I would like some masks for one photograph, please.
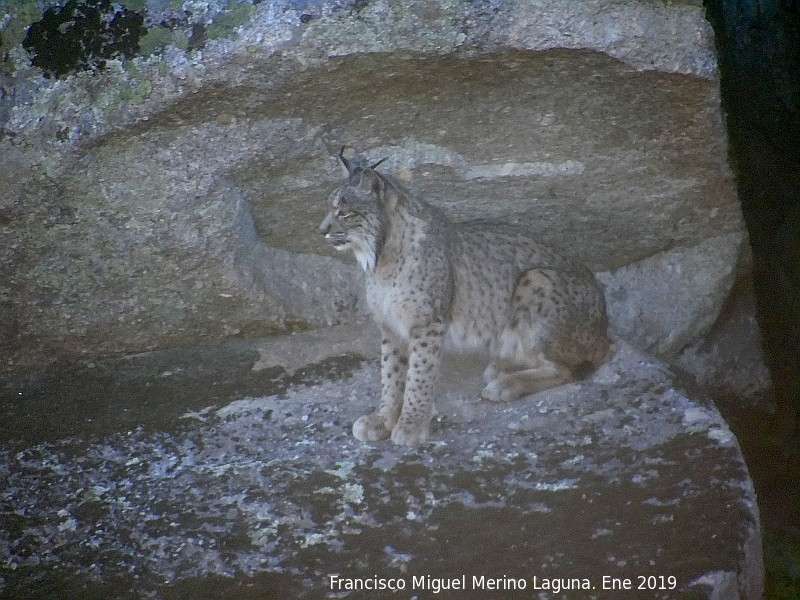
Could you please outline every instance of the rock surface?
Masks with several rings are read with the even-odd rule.
[[[752,289],[746,289],[733,295],[724,308],[720,318],[707,336],[685,347],[674,360],[674,364],[684,369],[696,377],[698,384],[716,400],[721,400],[740,405],[747,405],[774,410],[774,405],[771,396],[772,383],[769,371],[766,366],[761,334],[756,319],[755,298]]]
[[[361,277],[353,263],[334,255],[315,233],[338,171],[331,157],[344,143],[384,163],[381,167],[459,221],[479,217],[515,222],[588,263],[604,282],[616,335],[665,358],[677,354],[716,380],[714,343],[699,340],[714,324],[738,275],[747,244],[726,156],[711,31],[699,1],[665,3],[557,0],[506,2],[288,0],[249,4],[146,1],[151,20],[142,56],[47,80],[7,34],[21,35],[19,14],[0,16],[4,44],[0,80],[0,353],[4,377],[0,382],[0,596],[11,598],[81,597],[152,598],[376,598],[384,595],[331,588],[331,574],[347,578],[393,577],[407,583],[406,598],[431,598],[437,578],[464,578],[473,597],[485,597],[472,578],[523,578],[525,598],[617,598],[623,592],[602,589],[605,577],[631,580],[625,598],[760,598],[762,578],[758,516],[754,494],[735,439],[706,397],[657,360],[619,340],[619,352],[591,378],[504,407],[477,403],[479,365],[464,358],[453,362],[429,446],[415,451],[356,443],[348,429],[377,397],[377,371],[363,309]],[[239,338],[307,329],[314,331],[258,342]],[[554,591],[564,577],[594,589]],[[83,363],[61,372],[56,358]],[[435,597],[466,597],[450,589]]]
[[[717,598],[758,600],[762,581],[759,523],[755,497],[736,440],[713,406],[698,391],[685,387],[665,365],[624,345],[591,379],[505,405],[478,402],[480,364],[468,357],[451,359],[430,445],[410,452],[387,443],[363,445],[350,436],[350,423],[371,406],[378,393],[378,364],[358,359],[370,332],[338,328],[252,344],[147,354],[95,364],[81,375],[59,379],[60,403],[52,403],[53,380],[6,386],[1,416],[9,424],[0,456],[0,594],[5,598],[85,597],[122,598],[483,598],[491,594],[483,577],[527,588],[500,592],[504,598]],[[401,593],[352,591],[332,584],[332,574],[346,580],[399,580],[407,586]],[[468,590],[433,592],[442,579],[462,581]],[[611,591],[612,580],[630,580],[632,589]],[[254,389],[272,389],[268,395],[247,395]]]
[[[700,3],[568,2],[453,3],[445,0],[405,4],[379,0],[372,2],[263,2],[255,6],[209,5],[184,21],[173,15],[173,34],[201,23],[208,33],[205,43],[165,45],[160,53],[124,61],[108,60],[104,71],[82,71],[61,80],[45,79],[13,51],[16,73],[5,85],[0,153],[0,233],[7,242],[0,249],[0,346],[4,367],[29,367],[56,356],[103,355],[362,321],[361,277],[352,263],[332,254],[315,233],[327,193],[339,177],[331,156],[343,143],[387,162],[381,167],[457,219],[488,218],[518,223],[603,272],[615,327],[637,345],[667,358],[711,328],[732,286],[744,240],[740,211],[727,164],[711,32]],[[151,23],[169,16],[163,3],[149,2]],[[665,307],[666,287],[675,292]]]
[[[605,285],[611,326],[622,337],[638,347],[660,356],[671,356],[689,343],[700,332],[707,332],[719,316],[722,306],[736,278],[736,266],[743,241],[739,233],[709,238],[696,245],[659,253],[608,273],[601,273],[598,277]]]

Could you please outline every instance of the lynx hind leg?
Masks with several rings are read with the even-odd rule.
[[[370,442],[383,440],[390,437],[401,412],[408,366],[407,350],[403,344],[392,339],[388,333],[384,332],[381,348],[381,398],[379,406],[375,412],[361,417],[354,423],[352,430],[354,437],[363,442]]]
[[[542,357],[539,363],[534,366],[530,365],[508,373],[499,372],[495,378],[488,382],[481,395],[484,400],[495,402],[509,402],[568,382],[573,379],[570,370]]]
[[[495,359],[484,374],[487,384],[482,394],[483,398],[492,401],[510,401],[576,380],[575,370],[593,359],[596,345],[608,344],[605,335],[605,309],[602,299],[602,294],[592,282],[579,276],[561,273],[551,269],[533,269],[520,274],[510,302],[508,324],[501,334]]]

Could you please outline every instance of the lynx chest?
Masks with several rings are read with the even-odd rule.
[[[427,286],[421,281],[414,281],[413,277],[398,277],[384,279],[368,273],[366,284],[366,298],[368,307],[376,322],[383,328],[389,329],[402,339],[408,340],[414,327],[424,327],[437,320],[443,320],[446,309],[442,298],[437,289]]]

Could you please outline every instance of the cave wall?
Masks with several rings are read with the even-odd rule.
[[[346,144],[371,157],[387,159],[381,168],[458,220],[481,217],[514,222],[589,263],[606,286],[614,329],[639,347],[669,358],[714,325],[737,277],[746,273],[748,248],[727,157],[712,34],[699,2],[457,2],[443,0],[415,2],[271,2],[216,5],[213,12],[149,2],[138,52],[89,58],[70,72],[49,72],[31,64],[33,50],[6,44],[0,178],[0,232],[7,243],[0,248],[0,346],[10,366],[62,357],[124,353],[218,340],[233,335],[262,335],[364,320],[361,275],[352,261],[331,252],[316,233],[327,193],[339,177],[331,154]],[[2,20],[5,34],[23,19],[8,15]]]

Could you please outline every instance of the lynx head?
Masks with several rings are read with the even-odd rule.
[[[398,196],[391,183],[374,170],[383,160],[368,166],[364,160],[349,160],[344,157],[344,147],[337,156],[345,172],[345,182],[332,192],[328,199],[329,211],[320,227],[320,231],[336,250],[352,249],[361,267],[366,271],[374,269],[383,244],[388,223],[388,211],[396,206]]]

